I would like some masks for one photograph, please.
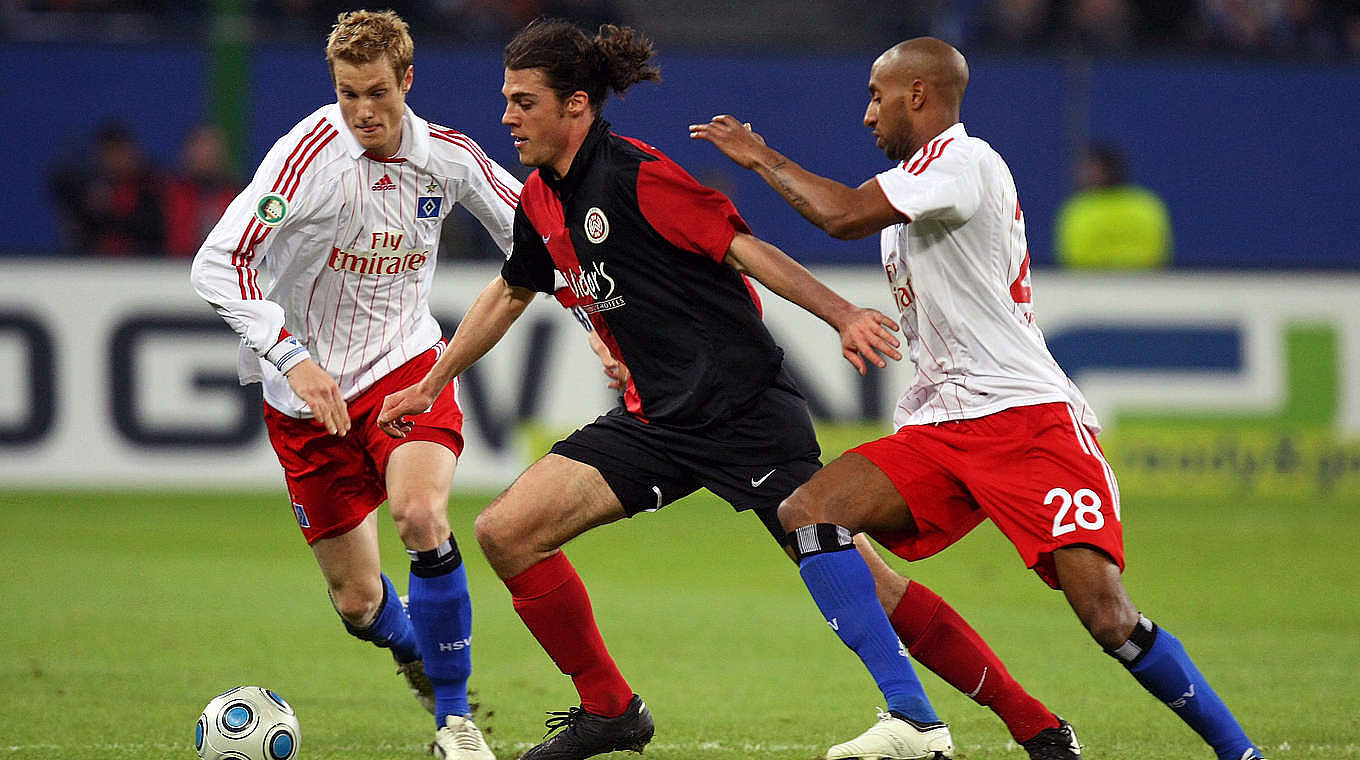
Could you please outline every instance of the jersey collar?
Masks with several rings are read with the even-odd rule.
[[[968,136],[965,128],[963,122],[955,122],[955,123],[936,135],[926,140],[921,147],[907,159],[900,163],[904,166],[909,165],[923,155],[926,150],[936,141],[941,139],[964,138]]]
[[[543,181],[553,190],[559,192],[568,191],[578,186],[588,170],[587,166],[610,131],[610,124],[602,118],[596,118],[574,157],[566,174],[560,179],[555,178],[552,171],[540,168],[538,172]]]
[[[405,154],[398,156],[417,166],[424,167],[429,159],[431,147],[430,128],[428,122],[416,115],[407,104],[404,109],[402,128],[403,133],[402,144]],[[344,122],[338,104],[331,104],[327,110],[327,118],[340,127],[339,136],[349,156],[354,160],[365,154],[365,150]]]

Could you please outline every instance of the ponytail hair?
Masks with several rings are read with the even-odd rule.
[[[654,54],[652,43],[632,27],[604,24],[593,38],[566,20],[540,18],[522,29],[505,48],[503,58],[505,68],[515,70],[541,68],[549,85],[563,101],[579,90],[587,93],[593,112],[598,116],[610,91],[622,97],[627,89],[640,81],[660,81],[660,69],[649,63]]]

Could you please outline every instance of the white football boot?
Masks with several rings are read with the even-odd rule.
[[[436,757],[448,760],[495,760],[495,756],[487,745],[481,732],[470,719],[459,716],[447,716],[446,725],[437,730],[434,743],[430,747],[430,753]]]
[[[826,760],[946,760],[953,757],[953,747],[948,725],[944,723],[921,724],[886,712],[880,712],[878,722],[858,737],[850,741],[830,747],[825,756]]]

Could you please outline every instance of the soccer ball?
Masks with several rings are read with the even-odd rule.
[[[195,747],[201,760],[292,760],[297,757],[300,744],[300,727],[294,711],[285,700],[273,691],[257,686],[239,686],[214,697],[205,707],[198,719],[195,731]]]

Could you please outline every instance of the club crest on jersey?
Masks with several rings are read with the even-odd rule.
[[[422,196],[417,198],[416,211],[416,219],[438,219],[442,205],[443,196]]]
[[[610,230],[609,222],[602,210],[597,207],[592,207],[587,212],[584,223],[584,231],[587,239],[594,244],[598,244],[602,242],[608,237]]]
[[[255,205],[254,213],[257,219],[268,228],[276,227],[283,222],[288,213],[288,200],[276,193],[267,193],[260,198]]]

